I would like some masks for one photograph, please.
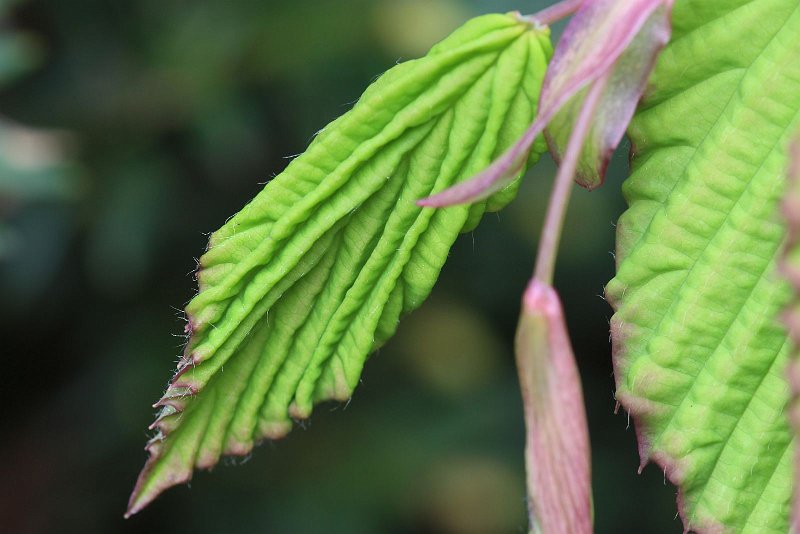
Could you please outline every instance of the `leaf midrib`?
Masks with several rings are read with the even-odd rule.
[[[270,233],[262,244],[253,252],[254,256],[241,267],[236,269],[228,275],[227,279],[236,281],[243,276],[254,277],[258,275],[258,267],[255,263],[255,258],[264,256],[265,251],[278,250],[280,244],[287,239],[292,239],[287,229],[294,227],[302,222],[301,215],[303,211],[298,204],[291,209],[271,228]],[[224,296],[225,291],[231,284],[221,281],[216,287],[210,288],[204,293],[198,295],[196,302],[193,301],[194,306],[204,307],[215,303],[228,303],[221,312],[217,313],[218,317],[225,316],[230,307],[230,299]],[[341,177],[337,182],[336,191],[326,192],[331,186],[322,187],[325,191],[315,188],[311,196],[316,198],[325,193],[324,198],[329,198],[340,192],[346,181]],[[228,320],[239,320],[251,312],[253,307],[248,304],[237,309],[233,317]],[[460,93],[462,97],[492,66],[492,62],[487,62],[485,68],[474,79],[473,85],[465,87]],[[212,342],[204,338],[203,345],[210,344],[212,352],[218,349],[225,339]],[[295,266],[294,264],[278,271],[273,276],[276,280]],[[223,299],[218,301],[215,297],[222,292]],[[337,172],[341,169],[342,165],[337,165]],[[503,51],[499,51],[493,55],[498,56]],[[355,158],[353,162],[360,162],[359,158]],[[389,123],[397,123],[396,118]],[[397,139],[399,136],[393,136],[392,140]],[[379,136],[387,129],[383,128]],[[195,348],[191,343],[188,347]],[[302,205],[308,204],[309,200]],[[348,160],[354,159],[351,156]]]
[[[426,135],[416,145],[405,154],[404,159],[409,158],[413,152],[417,150],[420,145],[425,142],[428,137],[436,126],[434,125],[444,118],[444,113],[432,119],[433,124]],[[309,367],[314,363],[310,358],[304,370],[300,375],[299,381],[295,385],[294,392],[292,395],[292,399],[297,394],[297,390],[304,379]],[[235,417],[231,417],[221,439],[224,446],[231,434],[231,430],[232,426],[235,421]],[[470,157],[462,158],[457,171],[453,175],[457,176],[462,172],[465,165],[469,163]],[[426,210],[420,210],[411,226],[415,226],[423,215],[430,215],[426,214]],[[280,371],[288,362],[289,358],[284,358],[279,367],[275,372],[275,376],[279,375],[281,371]],[[256,412],[258,414],[262,413],[267,401],[267,396],[265,396]],[[478,83],[480,79],[489,74],[493,71],[493,67],[489,67],[474,83]],[[382,231],[378,236],[377,241],[379,242],[385,233],[385,228],[389,221],[387,218]],[[320,362],[318,366],[320,369],[324,368],[326,361],[335,356],[335,354],[331,354],[326,360]],[[323,254],[331,254],[338,253],[338,246],[342,246],[339,244],[336,249],[329,249]],[[329,325],[333,320],[335,313],[332,313],[329,318],[328,324],[323,329],[323,331],[327,331]],[[209,388],[213,388],[212,380],[213,382],[215,377],[212,377],[204,389]],[[438,186],[441,186],[435,180],[431,185],[431,192]],[[463,95],[467,95],[473,86],[469,86],[464,90]],[[251,381],[253,376],[253,371],[251,371],[248,376],[248,381]],[[361,311],[362,307],[360,307],[351,313],[357,314]],[[380,194],[381,190],[377,190],[370,198]],[[397,193],[398,197],[402,195],[403,186]],[[503,118],[504,122],[510,110],[507,110]],[[448,136],[453,136],[453,130],[451,129]],[[402,280],[398,279],[398,283],[403,284]],[[237,402],[237,408],[239,405],[239,399]],[[203,438],[201,437],[199,441],[202,442]],[[302,277],[295,282],[298,283]],[[349,292],[352,287],[346,291]],[[487,119],[491,115],[487,115]],[[368,198],[365,202],[369,202]],[[369,257],[373,257],[371,253]],[[217,402],[215,398],[213,402]]]
[[[692,149],[692,154],[686,162],[678,172],[685,174],[687,170],[694,161],[699,152],[699,149],[708,139],[721,119],[729,109],[743,82],[749,73],[751,69],[764,54],[769,46],[765,46],[753,59],[753,60],[747,67],[743,67],[744,71],[735,88],[731,93],[727,101],[725,106],[714,123],[709,125],[708,129],[704,135]],[[666,208],[666,202],[653,199],[648,199],[661,205],[653,215],[635,243],[631,245],[626,254],[626,257],[631,255],[641,248],[641,239],[650,229],[658,213],[663,212]],[[663,101],[657,103],[661,105],[681,95],[687,90],[695,86],[691,86]],[[670,187],[665,197],[666,199],[673,193],[681,180],[676,180]],[[783,29],[790,18],[789,16],[783,23],[780,29],[770,38],[769,43],[774,43],[775,38]],[[651,109],[648,107],[644,107],[643,110]],[[726,69],[724,73],[733,69]],[[716,76],[722,73],[715,73]]]

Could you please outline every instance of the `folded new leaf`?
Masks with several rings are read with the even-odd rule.
[[[152,427],[158,432],[148,445],[150,455],[130,499],[128,515],[139,511],[167,487],[189,480],[194,468],[212,468],[223,454],[247,454],[257,441],[286,435],[294,419],[308,417],[314,403],[328,399],[345,400],[351,397],[368,354],[392,335],[401,315],[418,307],[430,291],[458,233],[475,226],[485,211],[501,209],[515,195],[516,183],[480,203],[439,210],[420,208],[414,200],[436,193],[480,171],[514,142],[532,120],[551,48],[548,33],[514,14],[483,16],[470,21],[432,49],[426,57],[395,66],[368,88],[353,109],[321,131],[304,154],[297,158],[240,212],[212,235],[198,273],[200,292],[187,307],[189,341],[174,379],[157,405],[162,410]],[[535,161],[545,148],[540,138],[529,161]]]
[[[639,0],[624,2],[613,0],[586,0],[568,26],[554,54],[552,66],[559,65],[560,69],[551,68],[542,91],[543,104],[545,94],[568,95],[579,85],[574,82],[595,77],[597,72],[607,72],[608,79],[590,129],[577,162],[575,181],[590,190],[602,185],[609,159],[622,138],[640,99],[659,52],[668,42],[671,31],[670,19],[672,0]],[[584,104],[588,89],[582,89],[569,98],[550,120],[545,132],[551,154],[560,161],[564,155],[575,120]]]
[[[543,83],[536,119],[519,139],[489,167],[473,178],[418,202],[425,206],[446,206],[477,201],[485,198],[506,186],[515,179],[533,143],[545,129],[551,152],[558,161],[563,156],[577,117],[584,106],[590,86],[603,83],[602,95],[576,162],[575,178],[578,183],[589,189],[601,186],[609,157],[621,139],[644,89],[658,53],[667,42],[671,32],[669,19],[673,0],[584,0],[580,2],[566,0],[530,17],[531,21],[547,21],[558,13],[578,9],[558,44]]]
[[[531,532],[535,534],[587,534],[592,532],[592,518],[589,438],[579,374],[566,327],[561,304],[555,289],[533,278],[524,294],[516,341],[516,354],[526,418],[526,466]]]

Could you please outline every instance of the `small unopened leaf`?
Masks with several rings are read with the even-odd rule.
[[[520,138],[490,166],[474,177],[437,194],[419,201],[419,205],[441,207],[481,200],[500,190],[515,179],[531,147],[552,120],[556,120],[549,133],[551,152],[560,159],[585,98],[588,85],[605,77],[609,79],[598,107],[597,124],[591,130],[577,166],[577,181],[590,189],[601,184],[607,159],[619,142],[632,115],[657,54],[669,38],[669,8],[672,0],[585,0],[560,40],[543,83],[539,109],[535,120]]]
[[[622,2],[615,0],[594,0],[585,3],[569,24],[562,39],[575,46],[563,48],[564,54],[560,55],[561,43],[556,50],[550,71],[553,80],[566,83],[564,77],[577,75],[572,70],[573,66],[601,64],[605,50],[592,44],[598,42],[618,43],[625,46],[610,68],[610,73],[577,164],[575,181],[590,190],[602,185],[609,158],[622,138],[633,115],[659,52],[668,42],[670,34],[670,6],[663,0],[633,0]],[[558,161],[563,157],[573,126],[585,100],[587,89],[582,89],[566,103],[552,118],[544,132],[551,152]],[[546,79],[545,88],[550,91]],[[546,92],[543,88],[543,103]]]
[[[525,292],[516,341],[516,355],[523,398],[527,433],[526,444],[526,466],[531,528],[532,532],[546,534],[587,534],[592,532],[590,459],[589,437],[580,378],[565,323],[560,300],[552,287],[533,280]]]
[[[500,209],[516,194],[514,185],[482,203],[443,210],[420,209],[414,201],[450,186],[483,169],[518,137],[533,118],[550,48],[548,34],[512,14],[483,16],[471,21],[432,49],[426,57],[395,66],[370,86],[352,110],[323,129],[310,146],[241,211],[212,235],[198,273],[200,292],[187,307],[189,341],[175,377],[159,404],[162,410],[153,428],[158,432],[148,446],[151,454],[131,498],[128,514],[137,512],[167,487],[189,480],[194,468],[212,468],[223,454],[247,454],[259,440],[285,436],[295,419],[309,417],[314,403],[328,399],[347,400],[353,392],[368,354],[394,333],[400,316],[419,306],[429,293],[459,231],[474,227],[485,211]],[[536,146],[536,156],[544,150],[543,142]]]

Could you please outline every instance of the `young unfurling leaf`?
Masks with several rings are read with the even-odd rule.
[[[526,419],[526,465],[531,531],[537,534],[587,534],[592,532],[592,524],[589,437],[580,378],[566,327],[561,304],[554,288],[533,278],[523,297],[522,308],[516,339],[516,355]]]
[[[573,173],[578,183],[591,190],[602,183],[608,159],[622,137],[641,96],[657,55],[669,39],[672,0],[585,0],[581,3],[568,0],[541,12],[542,21],[548,22],[550,17],[565,15],[572,9],[578,10],[559,42],[543,83],[540,106],[535,120],[520,138],[489,167],[473,178],[418,202],[425,206],[445,206],[481,200],[503,188],[516,177],[532,145],[545,128],[551,152],[559,162],[563,156],[575,122],[584,105],[591,86],[603,84],[600,101],[592,118],[592,128],[580,140],[582,148]],[[538,14],[529,18],[538,22]]]
[[[542,93],[543,105],[546,93],[565,94],[570,85],[587,78],[592,79],[596,76],[595,72],[606,72],[607,81],[586,139],[577,162],[575,180],[590,191],[603,184],[608,160],[622,138],[640,99],[659,52],[668,42],[671,31],[670,17],[672,0],[593,0],[585,2],[572,20],[558,44]],[[585,103],[588,87],[574,95],[556,112],[544,132],[551,153],[559,162],[563,157],[576,119]],[[552,79],[552,88],[547,84]],[[556,61],[560,68],[555,70]]]
[[[153,426],[158,432],[148,445],[150,455],[130,500],[128,514],[138,512],[167,487],[189,480],[194,468],[212,468],[223,454],[247,454],[259,440],[282,437],[290,430],[293,418],[308,418],[316,401],[350,398],[367,355],[394,333],[399,316],[419,306],[428,294],[459,231],[474,227],[484,212],[502,208],[515,195],[515,184],[480,203],[441,210],[420,209],[414,201],[446,188],[478,172],[511,145],[532,120],[550,51],[549,34],[514,14],[485,16],[472,20],[430,51],[425,58],[397,65],[370,86],[352,110],[326,127],[309,147],[244,208],[211,237],[198,274],[200,292],[187,307],[189,341],[175,377],[158,405],[162,410]],[[540,138],[531,157],[535,160],[545,147]]]

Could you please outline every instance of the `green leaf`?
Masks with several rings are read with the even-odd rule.
[[[241,211],[211,236],[208,251],[200,260],[199,293],[187,307],[189,341],[177,374],[159,405],[163,408],[154,426],[159,432],[148,446],[151,455],[132,494],[128,514],[137,512],[167,487],[190,479],[193,468],[212,468],[223,454],[247,454],[258,441],[285,436],[295,419],[309,417],[313,404],[327,399],[348,400],[357,384],[366,356],[394,333],[400,316],[418,307],[429,293],[459,231],[473,228],[485,211],[500,209],[515,196],[516,183],[481,203],[438,210],[417,207],[415,201],[479,172],[516,139],[532,120],[551,47],[546,30],[535,29],[514,14],[477,17],[432,49],[426,57],[395,66],[370,86],[352,110],[322,130],[305,153],[296,159]],[[536,160],[546,147],[540,139],[531,160]]]
[[[775,271],[785,231],[777,207],[783,189],[787,139],[800,116],[800,7],[796,0],[679,0],[674,7],[672,41],[661,55],[648,92],[630,128],[634,172],[623,188],[630,207],[618,224],[618,272],[606,290],[617,311],[612,322],[618,401],[635,417],[642,464],[655,460],[679,489],[678,504],[687,531],[787,532],[791,487],[792,439],[784,412],[789,393],[784,371],[788,354],[787,336],[777,317],[789,298],[788,288]]]

